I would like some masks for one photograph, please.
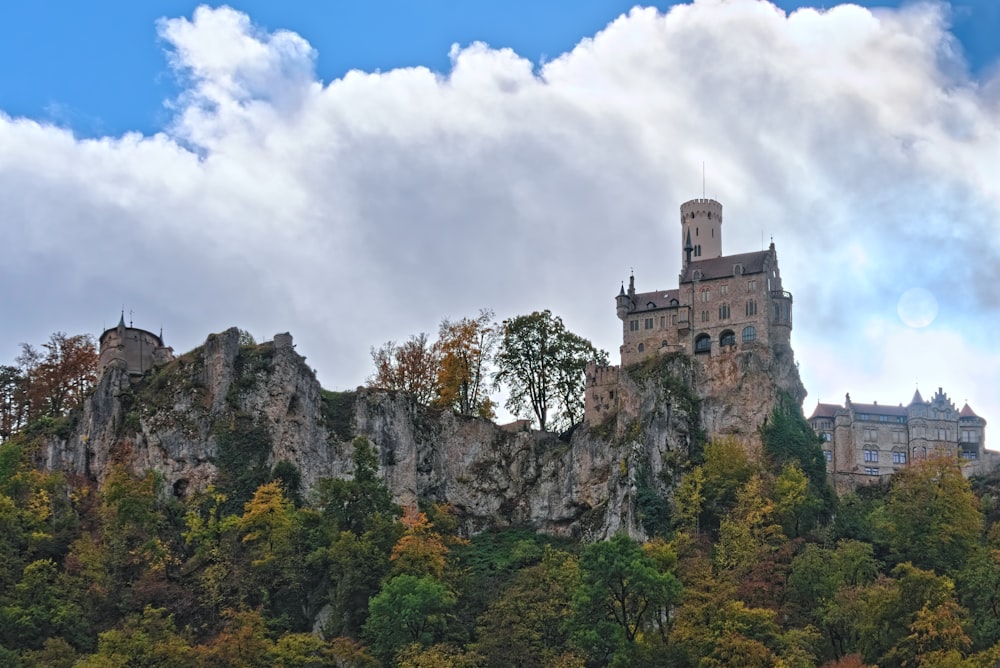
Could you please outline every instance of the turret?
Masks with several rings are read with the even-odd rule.
[[[617,315],[620,319],[624,320],[628,312],[628,298],[625,292],[624,285],[623,283],[616,300],[616,309]]]
[[[634,281],[634,274],[631,274],[628,292],[626,292],[623,284],[616,299],[616,309],[617,315],[620,319],[624,320],[628,313],[632,310],[634,303],[635,288]]]
[[[695,199],[684,203],[680,206],[682,231],[681,241],[685,254],[685,266],[689,259],[697,260],[714,258],[722,256],[722,239],[721,235],[722,213],[722,204],[712,199]],[[690,245],[691,253],[687,250]]]

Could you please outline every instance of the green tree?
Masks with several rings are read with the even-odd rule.
[[[576,557],[547,547],[541,563],[520,570],[509,587],[488,608],[477,620],[477,641],[473,648],[484,657],[485,668],[506,668],[511,665],[524,668],[540,668],[550,665],[555,659],[571,650],[568,624],[573,612],[572,596],[580,583]]]
[[[944,457],[935,457],[915,462],[894,474],[885,508],[883,527],[884,538],[894,558],[900,562],[909,561],[918,566],[944,573],[953,573],[962,568],[978,541],[983,529],[983,518],[979,508],[979,502],[973,493],[956,460]]]
[[[393,503],[389,492],[378,472],[378,455],[366,437],[358,436],[353,443],[353,460],[354,470],[352,479],[322,479],[318,485],[318,503],[322,512],[333,521],[338,529],[361,535],[380,518],[394,518],[400,515],[400,508]]]
[[[81,668],[195,668],[196,664],[193,649],[183,637],[177,632],[173,616],[168,614],[165,609],[146,607],[142,613],[130,616],[120,629],[114,629],[100,633],[97,653],[85,658],[75,665]]]
[[[454,594],[441,582],[430,576],[417,577],[403,574],[390,579],[369,603],[369,616],[364,628],[365,634],[370,640],[373,653],[386,665],[390,664],[400,650],[413,643],[428,646],[441,639],[446,628],[449,614],[456,602]]]
[[[584,550],[579,560],[580,585],[574,596],[574,622],[576,642],[594,659],[600,662],[611,660],[614,656],[626,657],[636,650],[634,646],[645,629],[655,628],[661,618],[680,597],[681,584],[670,570],[660,570],[661,563],[653,556],[646,554],[638,543],[624,535],[618,535],[610,540],[589,545]]]
[[[567,428],[579,422],[583,416],[583,394],[585,383],[585,367],[590,362],[607,363],[607,353],[597,349],[587,340],[567,330],[561,318],[547,310],[503,321],[502,336],[496,359],[498,368],[496,381],[508,385],[509,395],[506,405],[513,413],[523,416],[533,415],[542,431],[550,427]]]

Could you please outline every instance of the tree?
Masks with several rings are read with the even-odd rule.
[[[977,542],[984,526],[978,500],[973,493],[958,464],[953,458],[934,457],[920,461],[894,474],[885,509],[884,533],[892,554],[899,562],[911,561],[918,566],[943,572],[955,572],[962,568]]]
[[[657,614],[680,599],[681,585],[672,572],[662,570],[656,558],[645,553],[639,544],[627,536],[621,534],[608,541],[591,544],[584,549],[579,561],[580,585],[574,597],[574,625],[577,629],[577,641],[596,660],[605,660],[617,655],[626,656],[632,652],[643,631],[655,623]]]
[[[567,428],[579,422],[583,416],[583,393],[585,386],[585,367],[590,362],[607,363],[607,353],[597,349],[587,340],[567,330],[561,318],[554,315],[548,310],[506,320],[502,324],[503,333],[497,356],[497,382],[506,384],[510,393],[506,405],[513,413],[524,416],[532,413],[542,431],[551,426]]]
[[[166,610],[147,606],[143,612],[129,617],[122,628],[109,630],[100,634],[97,653],[85,658],[75,665],[86,668],[196,668],[194,651],[177,631],[173,617]]]
[[[459,413],[489,418],[494,416],[493,403],[487,395],[487,375],[498,341],[498,328],[492,322],[493,312],[485,309],[475,318],[464,318],[456,322],[445,320],[441,323],[437,347],[441,357],[437,375],[438,405],[451,407]]]
[[[510,665],[524,668],[540,668],[551,665],[554,660],[571,649],[567,623],[571,618],[573,593],[579,585],[579,574],[576,557],[547,547],[541,563],[519,570],[512,583],[487,609],[477,620],[477,642],[474,647],[484,658],[486,668],[505,668]]]
[[[0,367],[0,443],[6,441],[24,425],[26,406],[24,395],[25,380],[19,368],[14,366],[4,365]]]
[[[22,344],[22,352],[16,360],[21,369],[24,382],[28,421],[43,417],[59,417],[80,406],[96,382],[98,354],[93,338],[89,335],[68,336],[60,331],[50,335],[49,341],[43,344],[40,350],[28,344]]]
[[[369,617],[365,627],[365,633],[370,640],[373,652],[384,664],[389,664],[401,649],[415,642],[427,647],[441,638],[446,626],[448,616],[455,604],[456,598],[443,583],[430,576],[417,577],[403,574],[390,579],[369,603]]]
[[[388,341],[378,348],[371,348],[371,354],[376,371],[368,380],[368,387],[405,392],[411,394],[417,402],[427,405],[433,402],[438,396],[438,373],[441,355],[436,345],[430,343],[426,332],[411,336],[408,341],[398,345],[393,341]]]

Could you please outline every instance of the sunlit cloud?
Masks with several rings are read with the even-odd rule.
[[[92,331],[115,321],[122,302],[135,309],[136,325],[158,328],[178,350],[196,346],[208,332],[239,324],[261,338],[289,329],[326,386],[352,388],[369,374],[368,348],[491,306],[500,318],[546,307],[563,316],[570,327],[616,355],[621,334],[612,299],[632,268],[641,290],[675,286],[681,258],[677,211],[680,203],[704,192],[725,204],[724,251],[735,254],[776,242],[785,285],[795,295],[794,345],[811,401],[853,395],[888,402],[908,400],[917,381],[967,399],[982,416],[1000,416],[999,353],[986,331],[1000,308],[1000,185],[1000,86],[996,79],[970,79],[940,7],[929,3],[876,12],[849,5],[787,14],[765,2],[706,0],[670,10],[635,9],[567,52],[540,64],[486,44],[456,45],[447,73],[416,67],[377,73],[355,71],[326,84],[315,76],[316,51],[300,36],[287,31],[264,31],[233,8],[199,8],[191,17],[165,18],[157,27],[184,88],[162,133],[81,140],[54,125],[0,116],[0,208],[4,213],[0,269],[4,317],[0,354],[12,360],[19,340],[41,341],[53,330]],[[920,329],[930,310],[902,308],[901,297],[917,286],[933,294],[938,312]]]

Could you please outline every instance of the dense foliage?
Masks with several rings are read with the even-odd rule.
[[[783,401],[762,430],[763,456],[754,458],[732,440],[710,441],[677,471],[680,479],[669,497],[658,496],[653,485],[637,486],[634,509],[656,536],[642,544],[622,534],[591,544],[542,536],[522,528],[462,537],[454,510],[433,503],[403,509],[395,505],[379,474],[378,453],[364,437],[354,439],[352,476],[322,481],[307,494],[299,489],[299,471],[284,461],[269,469],[266,431],[244,414],[219,430],[218,484],[202,492],[178,498],[154,471],[138,477],[115,465],[98,485],[32,467],[32,455],[55,421],[70,416],[75,389],[52,399],[52,384],[0,446],[0,666],[353,667],[668,667],[987,668],[1000,662],[1000,479],[966,481],[954,459],[917,460],[890,480],[835,499],[818,467],[818,444],[795,405]],[[353,429],[341,395],[324,395],[324,417],[344,433]]]

